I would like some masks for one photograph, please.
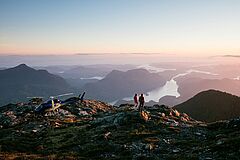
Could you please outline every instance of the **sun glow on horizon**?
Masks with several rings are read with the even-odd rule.
[[[72,55],[77,53],[98,54],[106,53],[110,54],[129,53],[144,53],[149,56],[153,53],[159,53],[159,55],[175,55],[181,57],[204,57],[220,55],[240,55],[240,49],[239,44],[240,40],[240,1],[232,0],[211,0],[193,1],[185,0],[180,3],[176,1],[156,0],[149,2],[142,0],[124,1],[106,1],[108,0],[90,2],[78,0],[69,1],[59,0],[48,1],[44,0],[40,2],[31,0],[21,1],[14,0],[10,1],[5,0],[0,2],[0,16],[1,20],[0,29],[0,55]]]

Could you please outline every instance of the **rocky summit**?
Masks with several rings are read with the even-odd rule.
[[[201,160],[222,159],[239,159],[240,155],[240,118],[236,118],[228,121],[220,121],[212,123],[206,123],[192,119],[186,113],[181,113],[176,110],[163,105],[157,105],[146,107],[143,112],[139,113],[131,104],[123,104],[118,107],[114,107],[102,102],[91,100],[85,100],[81,103],[74,103],[70,105],[63,106],[56,111],[39,114],[34,113],[35,106],[31,103],[27,104],[22,103],[6,105],[0,108],[0,159],[175,159],[197,159]]]

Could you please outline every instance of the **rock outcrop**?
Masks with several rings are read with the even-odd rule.
[[[58,112],[52,113],[36,114],[33,112],[34,106],[22,103],[18,104],[10,104],[0,108],[0,159],[12,159],[16,158],[35,159],[127,159],[237,159],[240,155],[239,143],[240,141],[240,119],[238,118],[228,121],[224,121],[207,124],[203,122],[194,120],[185,113],[181,113],[176,110],[163,105],[156,105],[148,107],[140,114],[135,107],[129,104],[120,105],[120,107],[116,108],[105,103],[93,100],[86,100],[82,103],[77,103],[61,107]]]

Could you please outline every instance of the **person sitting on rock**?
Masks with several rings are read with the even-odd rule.
[[[139,98],[139,112],[142,112],[144,105],[145,102],[143,94],[141,94],[141,96]]]
[[[137,94],[135,94],[134,99],[134,105],[135,103],[134,107],[137,108],[138,106],[138,98]]]

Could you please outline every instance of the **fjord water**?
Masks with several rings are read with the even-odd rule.
[[[161,86],[149,92],[145,95],[145,98],[146,102],[153,101],[158,102],[159,100],[160,99],[165,96],[175,96],[176,98],[180,96],[180,94],[178,91],[178,87],[179,87],[175,79],[179,77],[185,76],[190,74],[193,73],[199,73],[211,75],[215,76],[219,74],[203,71],[190,69],[182,73],[178,74],[174,76],[168,81],[167,80],[164,86]],[[143,65],[140,67],[143,67],[151,72],[160,73],[162,73],[158,71],[172,70],[176,70],[174,69],[165,69],[154,67],[149,67],[149,65]],[[132,97],[127,97],[122,100],[128,100],[126,101],[132,100]]]

